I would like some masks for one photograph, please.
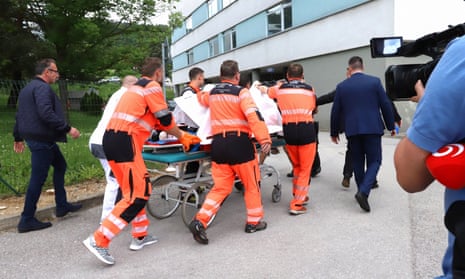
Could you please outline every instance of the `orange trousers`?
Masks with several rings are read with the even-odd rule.
[[[115,206],[108,216],[103,221],[98,229],[94,233],[94,237],[97,245],[103,247],[108,247],[112,239],[121,232],[126,225],[132,221],[132,229],[131,233],[134,238],[146,236],[149,224],[149,220],[146,215],[145,206],[147,201],[150,196],[152,188],[146,166],[142,156],[142,144],[137,144],[139,140],[133,136],[134,140],[134,160],[131,162],[121,162],[109,161],[110,166],[120,186],[122,193],[122,198]]]
[[[213,162],[211,170],[214,183],[213,187],[207,195],[202,207],[197,214],[195,218],[201,222],[206,229],[207,225],[212,216],[216,214],[226,197],[232,192],[236,174],[244,185],[244,197],[247,214],[247,223],[252,224],[256,224],[263,218],[264,214],[261,198],[261,194],[259,182],[260,180],[260,168],[259,170],[257,155],[255,159],[241,164],[230,165],[228,164],[220,164]]]
[[[304,201],[308,193],[309,187],[310,175],[316,151],[316,142],[308,144],[302,145],[286,145],[286,148],[293,167],[293,195],[294,197],[291,202],[292,205],[301,205]]]

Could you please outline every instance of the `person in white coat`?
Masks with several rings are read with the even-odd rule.
[[[102,143],[103,135],[106,129],[108,123],[122,95],[126,92],[129,87],[137,82],[137,77],[130,75],[127,76],[122,79],[122,87],[111,95],[106,105],[102,116],[97,126],[90,137],[89,146],[91,152],[100,162],[104,170],[107,184],[106,184],[102,208],[101,221],[104,220],[114,207],[118,194],[119,185],[112,172],[104,153]]]

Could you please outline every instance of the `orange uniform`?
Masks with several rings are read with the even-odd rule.
[[[291,203],[291,209],[296,206],[300,208],[307,198],[309,186],[310,174],[316,151],[316,138],[313,121],[313,113],[316,108],[316,96],[311,86],[298,79],[289,78],[289,83],[287,83],[269,88],[268,93],[269,97],[276,100],[282,115],[284,137],[286,142],[286,146],[294,170],[293,187],[293,193],[294,197]]]
[[[232,191],[236,174],[244,185],[244,196],[247,212],[247,224],[258,224],[264,215],[259,184],[260,172],[255,146],[251,140],[252,132],[255,138],[260,144],[271,143],[271,139],[264,121],[260,114],[256,105],[247,89],[230,80],[221,80],[223,81],[208,93],[197,93],[200,104],[210,107],[211,122],[213,138],[211,147],[212,171],[214,186],[208,194],[202,207],[197,214],[196,217],[206,229],[209,220],[218,210],[224,200]]]
[[[122,198],[94,234],[95,241],[98,246],[107,247],[113,237],[117,235],[128,223],[132,221],[132,237],[144,237],[147,233],[149,222],[145,212],[145,205],[151,193],[151,186],[148,173],[142,155],[143,144],[153,129],[168,130],[176,125],[168,108],[160,85],[156,82],[147,78],[142,78],[122,96],[108,125],[103,138],[103,149],[122,191]]]

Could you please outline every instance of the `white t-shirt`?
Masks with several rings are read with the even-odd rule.
[[[89,144],[95,144],[102,145],[102,141],[104,133],[109,122],[121,97],[127,90],[127,87],[122,87],[114,93],[112,95],[109,99],[106,105],[102,116],[97,126],[93,132],[89,140]]]

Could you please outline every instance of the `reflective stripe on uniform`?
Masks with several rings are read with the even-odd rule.
[[[247,214],[249,215],[253,215],[262,214],[263,210],[263,207],[258,207],[260,208],[248,209],[247,210]]]
[[[247,216],[247,223],[253,223],[251,224],[257,223],[262,219],[261,217],[249,216]]]
[[[281,110],[281,114],[284,115],[294,115],[299,114],[312,115],[312,110],[303,108],[298,108],[294,109],[287,109]]]
[[[315,93],[312,91],[304,89],[288,88],[284,89],[282,89],[278,90],[277,95],[298,95],[311,96],[315,96]]]
[[[117,227],[118,227],[118,229],[122,230],[126,225],[126,223],[121,220],[122,219],[116,217],[116,216],[110,213],[107,219]]]
[[[247,126],[248,128],[248,124],[247,120],[239,119],[229,119],[213,120],[213,118],[211,121],[211,125],[214,126]]]
[[[149,95],[153,94],[162,93],[162,92],[161,88],[158,87],[142,88],[135,86],[135,88],[130,88],[130,92],[137,94],[143,97]]]
[[[248,108],[245,112],[246,114],[253,113],[259,110],[257,109],[259,108]]]
[[[123,120],[134,123],[139,125],[145,129],[150,132],[153,129],[152,126],[145,121],[132,115],[126,113],[120,112],[115,112],[112,116],[112,118],[117,119]]]
[[[99,230],[104,236],[106,238],[109,240],[112,240],[113,239],[115,235],[112,231],[107,228],[103,226],[101,226],[100,225]]]
[[[165,109],[158,111],[154,113],[154,116],[157,118],[161,118],[171,113],[168,109]]]
[[[210,103],[215,102],[222,102],[239,103],[240,101],[240,100],[237,96],[229,95],[210,95],[209,99]]]
[[[142,222],[147,220],[148,219],[146,214],[142,214],[144,215],[136,216],[133,220],[133,222]]]
[[[146,232],[148,230],[148,226],[137,226],[139,227],[133,226],[132,228],[132,232],[133,234],[142,233]]]

